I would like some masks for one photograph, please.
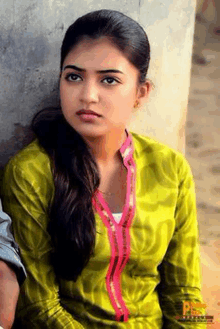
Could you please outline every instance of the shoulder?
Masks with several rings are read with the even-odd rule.
[[[9,163],[20,167],[25,167],[26,170],[28,165],[32,165],[36,165],[34,166],[41,165],[41,166],[46,163],[50,162],[49,156],[42,146],[39,144],[38,139],[36,139],[33,141],[21,150],[9,160]]]
[[[11,166],[19,168],[21,170],[25,170],[25,171],[39,168],[44,168],[46,169],[49,165],[50,167],[50,160],[49,156],[42,146],[39,143],[37,139],[35,139],[35,140],[21,150],[15,155],[11,158],[6,166],[6,167],[10,165]]]
[[[47,179],[52,180],[51,160],[49,156],[42,146],[39,143],[37,139],[36,139],[28,145],[11,158],[10,159],[5,168],[5,176],[8,176],[8,178],[18,176],[30,181],[33,183],[36,179],[38,181],[43,177]]]
[[[139,164],[148,165],[157,170],[169,172],[170,174],[174,174],[180,179],[187,175],[193,176],[191,170],[189,163],[185,157],[185,155],[169,146],[154,139],[147,136],[131,132],[132,137],[133,139],[135,152],[137,161]]]

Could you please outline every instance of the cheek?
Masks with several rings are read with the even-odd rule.
[[[122,88],[121,92],[121,96],[123,97],[126,102],[130,102],[131,100],[135,98],[137,91],[136,85],[135,85],[133,81],[129,82],[131,83],[127,82],[126,85],[125,84],[124,88]]]
[[[60,87],[60,97],[61,105],[63,108],[68,107],[73,103],[74,96],[72,92],[69,91],[71,90],[67,87],[61,84]]]
[[[65,101],[66,96],[65,95],[65,90],[62,83],[60,83],[59,94],[60,92],[60,99],[62,105]]]
[[[72,115],[71,114],[71,102],[72,104],[70,97],[69,97],[67,88],[60,84],[60,99],[61,109],[66,120],[70,123],[69,120],[70,119]]]
[[[118,96],[118,105],[123,108],[125,108],[125,106],[128,110],[132,108],[133,108],[135,102],[136,96],[136,89],[131,87],[132,86],[129,86],[125,88],[121,91],[119,98]]]

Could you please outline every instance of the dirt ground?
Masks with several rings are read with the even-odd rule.
[[[208,315],[213,315],[215,323],[207,326],[211,329],[220,329],[220,108],[220,25],[209,21],[201,14],[197,14],[195,30],[192,67],[187,120],[186,129],[186,157],[190,164],[193,172],[196,186],[198,219],[200,240],[201,262],[202,277],[203,279],[202,290],[204,301],[207,305],[206,311]]]

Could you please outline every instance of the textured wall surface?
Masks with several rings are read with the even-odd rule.
[[[200,244],[203,282],[202,289],[204,301],[207,305],[206,311],[208,315],[214,316],[214,324],[208,325],[208,329],[220,329],[220,323],[220,223],[220,114],[220,99],[219,95],[220,85],[220,0],[198,0],[197,18],[195,28],[193,54],[193,61],[191,75],[191,81],[186,129],[186,156],[191,166],[194,177],[196,188],[198,221],[200,230]]]
[[[190,74],[195,12],[196,1],[186,0],[168,0],[164,1],[150,0],[148,1],[143,1],[143,5],[140,8],[140,23],[145,26],[150,40],[152,51],[152,58],[149,73],[149,77],[154,83],[156,87],[152,94],[149,102],[145,108],[134,116],[135,119],[131,126],[132,130],[148,135],[184,152],[185,148],[185,125],[190,79]]]
[[[183,127],[185,110],[187,106],[190,75],[192,44],[194,27],[195,1],[191,0],[126,0],[120,1],[108,0],[89,0],[85,1],[73,0],[60,1],[56,0],[0,0],[0,76],[0,102],[1,106],[0,115],[0,167],[2,168],[11,156],[31,140],[32,136],[29,127],[30,121],[34,113],[46,106],[57,105],[59,101],[58,88],[59,64],[59,52],[62,39],[67,28],[76,18],[90,11],[105,8],[119,10],[139,21],[148,33],[152,49],[152,58],[149,76],[156,86],[152,94],[149,104],[134,116],[134,121],[130,129],[151,136],[168,144],[175,148],[183,149]],[[178,137],[182,134],[182,140]]]
[[[220,100],[219,94],[220,86],[220,33],[215,35],[215,28],[220,26],[220,20],[210,22],[206,17],[207,13],[205,10],[205,15],[199,11],[195,31],[194,40],[193,60],[189,98],[186,132],[186,156],[192,168],[196,185],[197,199],[197,206],[200,224],[200,234],[201,240],[204,244],[208,244],[212,239],[220,239],[220,227],[219,223],[220,217],[220,110],[219,112]]]

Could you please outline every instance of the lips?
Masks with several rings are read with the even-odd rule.
[[[89,110],[83,110],[85,109],[78,111],[76,113],[77,115],[84,114],[91,114],[101,117],[99,116],[102,116],[97,113],[93,111]]]

